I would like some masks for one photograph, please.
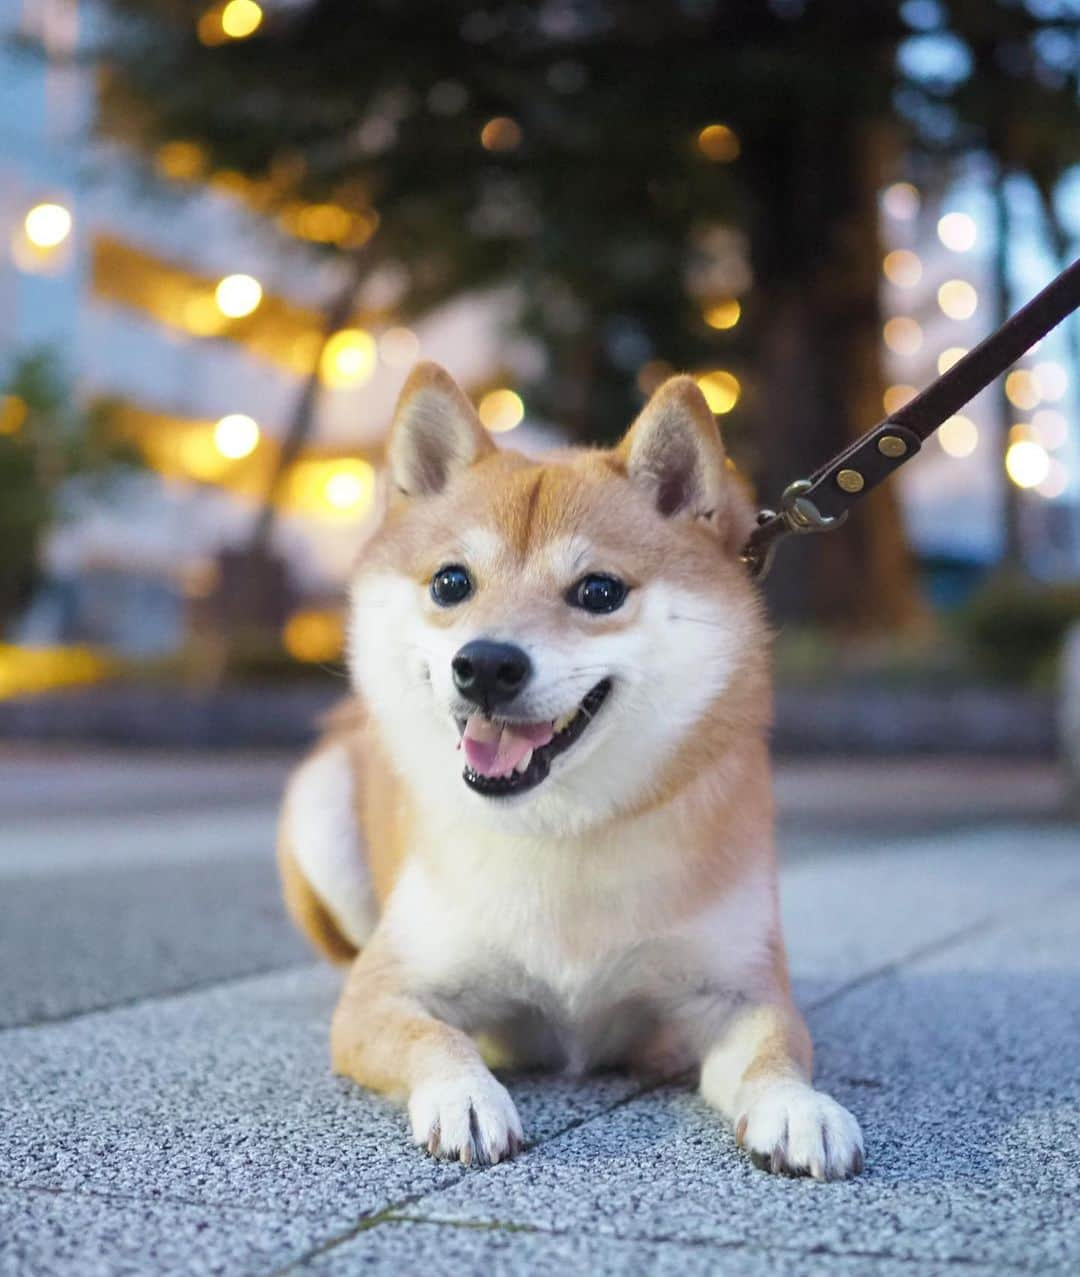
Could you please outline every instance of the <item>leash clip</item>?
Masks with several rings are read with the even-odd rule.
[[[755,579],[764,580],[771,568],[778,543],[785,536],[790,534],[799,535],[835,530],[846,521],[848,512],[844,511],[839,515],[830,517],[822,514],[812,500],[806,495],[813,487],[812,480],[800,479],[791,483],[782,494],[779,512],[764,508],[757,516],[757,527],[752,534],[741,557]]]

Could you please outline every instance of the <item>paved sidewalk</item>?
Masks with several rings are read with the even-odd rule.
[[[480,1171],[432,1163],[410,1146],[401,1113],[328,1073],[325,1036],[339,976],[312,961],[281,918],[271,864],[272,803],[285,760],[101,756],[0,753],[0,1273],[7,1277],[112,1274],[623,1274],[903,1274],[1080,1272],[1080,831],[1053,817],[1059,789],[1052,772],[962,764],[818,765],[784,769],[778,786],[785,834],[784,906],[793,971],[818,1044],[819,1080],[862,1120],[868,1143],[868,1173],[846,1185],[772,1179],[750,1168],[719,1121],[685,1088],[642,1089],[616,1075],[576,1084],[548,1077],[510,1081],[532,1144],[517,1162]]]

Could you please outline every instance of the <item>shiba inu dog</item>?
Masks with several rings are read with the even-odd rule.
[[[737,552],[751,520],[700,389],[686,376],[662,385],[615,450],[568,450],[538,463],[494,446],[466,397],[442,369],[421,364],[403,390],[388,446],[388,480],[379,524],[362,552],[351,587],[349,661],[355,700],[290,780],[283,808],[279,854],[287,906],[320,951],[352,964],[330,1031],[333,1067],[366,1087],[406,1099],[413,1138],[435,1156],[493,1164],[516,1153],[526,1138],[510,1095],[484,1062],[581,1071],[610,1065],[668,1073],[699,1067],[701,1094],[733,1122],[738,1143],[766,1170],[832,1180],[856,1174],[863,1164],[862,1133],[850,1113],[811,1084],[811,1042],[790,994],[779,916],[766,733],[770,712],[766,622]]]

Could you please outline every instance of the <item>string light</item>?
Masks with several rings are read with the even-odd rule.
[[[1054,409],[1042,409],[1034,414],[1031,424],[1039,443],[1049,450],[1060,448],[1066,442],[1068,435],[1068,423],[1064,414]]]
[[[908,250],[894,250],[886,255],[883,261],[883,272],[890,282],[901,288],[910,288],[917,285],[922,276],[922,263],[917,254]]]
[[[231,460],[239,460],[253,453],[259,443],[260,433],[258,425],[249,415],[235,413],[224,416],[217,423],[214,429],[214,444],[220,454]]]
[[[61,204],[49,202],[36,205],[27,212],[24,219],[24,229],[27,240],[37,249],[55,249],[66,240],[72,229],[72,217],[70,211]]]
[[[937,226],[938,237],[944,246],[955,252],[967,252],[974,246],[977,238],[977,227],[973,218],[963,212],[953,212],[947,214],[940,219]]]
[[[263,18],[263,12],[259,4],[252,0],[228,0],[221,12],[221,26],[225,36],[231,39],[243,39],[253,34],[261,25]]]
[[[1061,364],[1051,361],[1043,361],[1034,366],[1032,373],[1039,395],[1044,400],[1055,402],[1061,400],[1067,392],[1069,383],[1067,371]]]
[[[483,148],[492,152],[507,152],[516,149],[522,141],[522,130],[515,120],[506,116],[499,116],[491,119],[483,126],[480,137]]]
[[[525,408],[522,399],[513,390],[501,388],[489,392],[482,397],[478,406],[478,414],[482,423],[491,433],[502,433],[514,428],[523,420]]]
[[[741,392],[741,387],[737,378],[731,373],[725,370],[714,370],[698,376],[696,380],[703,393],[710,410],[715,414],[722,415],[730,412],[738,402]]]
[[[942,284],[938,290],[938,305],[946,316],[955,320],[969,319],[976,311],[978,303],[978,296],[976,290],[969,282],[959,279],[952,279]]]
[[[978,430],[974,422],[962,415],[954,415],[946,420],[939,429],[936,436],[942,449],[948,456],[958,459],[965,458],[974,452],[978,443]]]
[[[282,632],[282,642],[287,652],[296,660],[307,663],[323,663],[340,659],[344,645],[344,623],[339,613],[326,611],[309,610],[295,613],[287,620]]]
[[[888,320],[884,326],[883,335],[886,345],[895,353],[902,355],[912,355],[918,351],[922,344],[923,336],[921,326],[913,319],[906,316],[899,316]]]
[[[257,279],[247,274],[233,274],[222,278],[215,291],[216,304],[223,314],[230,318],[241,318],[252,314],[258,307],[262,299],[263,291]]]
[[[1036,487],[1046,479],[1050,470],[1050,459],[1045,449],[1039,444],[1031,440],[1021,440],[1011,444],[1007,450],[1005,460],[1005,466],[1008,476],[1016,486],[1025,489]]]
[[[361,459],[342,463],[327,477],[323,486],[323,497],[334,512],[356,514],[369,505],[373,494],[374,474],[371,465]]]

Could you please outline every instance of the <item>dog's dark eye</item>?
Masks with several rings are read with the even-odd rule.
[[[627,593],[627,587],[622,581],[615,577],[603,574],[590,574],[580,580],[570,591],[569,600],[573,605],[592,613],[609,613],[618,609],[624,601]]]
[[[450,606],[460,603],[472,593],[472,582],[467,570],[459,565],[449,565],[439,569],[432,579],[430,590],[433,600],[441,606]]]

